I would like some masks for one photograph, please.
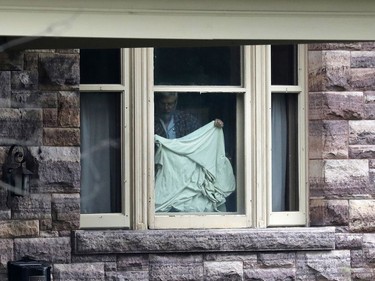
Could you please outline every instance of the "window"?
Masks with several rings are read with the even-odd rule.
[[[199,228],[262,227],[282,225],[306,225],[305,182],[306,161],[305,66],[305,47],[292,45],[189,48],[168,48],[108,50],[81,50],[81,150],[82,154],[81,215],[82,227],[126,227],[138,229],[151,228]],[[217,118],[225,124],[221,129],[214,126]]]

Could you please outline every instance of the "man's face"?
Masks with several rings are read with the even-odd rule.
[[[158,105],[159,112],[163,114],[168,114],[172,113],[175,109],[177,100],[177,97],[171,96],[167,97],[164,97],[159,100]]]

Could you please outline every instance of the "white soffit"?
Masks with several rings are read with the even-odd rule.
[[[126,39],[213,40],[243,40],[266,41],[274,40],[311,41],[349,41],[375,40],[375,0],[302,0],[298,1],[288,0],[167,0],[36,0],[0,0],[0,36],[33,37],[69,38]]]

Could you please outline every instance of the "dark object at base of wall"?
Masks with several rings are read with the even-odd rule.
[[[45,262],[36,260],[28,257],[24,257],[18,261],[12,261],[14,262],[9,261],[7,265],[8,273],[8,281],[51,281],[51,266]]]

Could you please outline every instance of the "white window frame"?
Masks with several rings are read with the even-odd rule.
[[[130,147],[130,94],[130,85],[129,72],[130,68],[129,59],[129,51],[125,49],[121,49],[121,84],[80,84],[79,92],[87,95],[91,92],[98,93],[103,92],[113,92],[121,94],[121,167],[121,180],[122,184],[121,189],[122,196],[121,201],[122,211],[119,213],[107,213],[85,214],[80,214],[80,228],[130,228],[130,166],[131,162]]]
[[[153,48],[122,49],[122,83],[118,85],[80,85],[80,92],[122,92],[123,123],[121,136],[128,141],[123,142],[123,185],[122,212],[118,214],[99,214],[81,215],[81,228],[103,228],[164,229],[175,228],[179,229],[194,228],[235,228],[307,225],[307,137],[306,93],[307,53],[306,45],[298,45],[298,86],[283,86],[271,85],[271,76],[270,45],[243,46],[242,82],[241,86],[166,86],[154,85],[153,76]],[[237,138],[244,144],[238,146],[237,154],[243,155],[242,175],[237,176],[238,186],[243,186],[244,205],[241,213],[219,213],[185,214],[181,215],[164,213],[155,213],[154,192],[154,94],[158,91],[243,93],[243,104],[237,106],[238,122],[243,121],[243,134]],[[299,156],[299,212],[271,212],[272,201],[271,124],[271,93],[285,92],[298,94],[298,117],[300,121],[298,126]]]

